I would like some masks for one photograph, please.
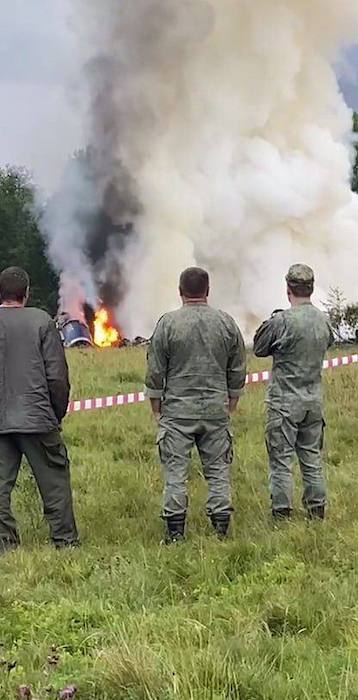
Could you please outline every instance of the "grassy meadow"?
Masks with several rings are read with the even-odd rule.
[[[75,506],[83,547],[72,552],[55,552],[46,541],[48,535],[32,475],[24,468],[13,500],[23,539],[22,549],[0,558],[0,700],[17,698],[20,684],[29,684],[36,700],[57,698],[61,689],[75,683],[78,700],[358,700],[358,366],[325,372],[327,436],[325,454],[331,506],[325,523],[306,523],[301,507],[298,487],[294,522],[274,527],[270,519],[264,439],[264,386],[249,388],[234,421],[236,457],[233,469],[233,490],[236,510],[231,538],[225,544],[217,541],[205,516],[206,487],[196,457],[193,462],[190,481],[190,513],[187,544],[170,548],[160,545],[163,529],[160,513],[162,482],[155,446],[155,429],[147,404],[69,415],[63,427],[71,458]],[[143,349],[69,352],[74,399],[131,391],[142,388],[146,356]],[[266,368],[269,362],[250,359],[250,369]]]

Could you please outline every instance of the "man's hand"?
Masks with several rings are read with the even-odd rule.
[[[159,399],[150,399],[151,407],[153,415],[154,418],[157,423],[159,423],[161,416],[161,400]]]
[[[238,396],[237,398],[229,398],[229,411],[230,415],[232,415],[236,412],[239,401],[239,400]]]

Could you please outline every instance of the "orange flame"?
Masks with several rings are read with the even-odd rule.
[[[109,319],[109,315],[108,311],[104,307],[96,312],[95,316],[94,325],[94,342],[97,346],[102,348],[109,347],[118,343],[120,336],[118,331],[110,325]]]

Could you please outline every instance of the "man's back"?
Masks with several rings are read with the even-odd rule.
[[[78,545],[78,535],[73,511],[68,454],[59,429],[67,409],[69,394],[68,369],[60,336],[52,319],[43,311],[26,307],[30,290],[30,280],[26,271],[18,267],[10,267],[0,272],[0,514],[0,553],[15,549],[20,542],[17,524],[11,509],[11,496],[16,483],[23,456],[25,456],[35,478],[44,505],[44,515],[49,524],[51,538],[56,548]]]
[[[0,309],[0,393],[2,398],[0,406],[0,433],[19,432],[24,433],[47,432],[57,427],[66,410],[69,388],[67,367],[61,342],[53,322],[46,313],[38,309],[17,307],[13,308],[4,307]]]
[[[333,341],[333,336],[327,318],[324,313],[310,303],[306,303],[278,313],[272,318],[263,324],[256,334],[254,344],[254,351],[257,356],[273,355],[273,377],[270,392],[270,398],[280,398],[283,394],[297,396],[302,400],[320,399],[321,393],[321,381],[322,363],[326,352]]]
[[[271,502],[273,518],[290,518],[293,507],[293,478],[292,463],[295,452],[298,458],[303,478],[303,502],[309,518],[324,518],[326,492],[321,455],[324,431],[324,425],[321,389],[322,364],[325,353],[333,341],[333,334],[326,316],[311,304],[315,278],[313,269],[305,264],[299,263],[291,266],[286,276],[287,296],[291,306],[289,310],[275,312],[258,330],[254,339],[254,353],[260,357],[273,356],[273,375],[269,390],[266,430],[266,444],[269,458]]]
[[[187,493],[188,471],[193,447],[197,448],[201,460],[204,476],[208,484],[207,513],[217,534],[224,538],[228,530],[232,508],[230,481],[230,469],[233,459],[233,441],[229,415],[234,413],[245,384],[246,368],[245,348],[241,334],[234,320],[226,313],[214,309],[207,304],[210,284],[208,273],[201,268],[193,267],[183,271],[180,276],[179,291],[183,306],[179,310],[163,315],[154,332],[148,352],[147,391],[153,414],[159,426],[157,442],[165,480],[163,507],[163,517],[167,524],[167,542],[177,542],[184,538],[188,497]]]
[[[164,381],[164,397],[162,405],[162,415],[185,418],[194,418],[198,417],[217,418],[228,414],[228,387],[241,392],[245,378],[245,351],[241,334],[233,319],[226,313],[215,309],[204,303],[187,303],[181,308],[162,317],[158,324],[154,334],[148,358],[149,362],[147,384],[149,389],[153,388],[151,379],[157,375],[159,382]],[[162,375],[165,366],[165,376]]]

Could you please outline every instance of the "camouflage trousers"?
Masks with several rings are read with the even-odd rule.
[[[292,509],[293,499],[293,457],[296,452],[300,466],[303,482],[303,503],[306,509],[326,504],[326,491],[321,452],[323,447],[324,423],[321,405],[308,408],[294,406],[277,409],[269,405],[266,432],[266,444],[269,457],[271,498],[273,510],[284,509]]]
[[[192,450],[196,446],[202,463],[203,473],[208,485],[209,490],[207,502],[207,516],[232,512],[230,481],[230,469],[233,459],[233,438],[229,420],[225,419],[217,420],[173,419],[161,418],[157,441],[161,463],[163,467],[165,486],[164,491],[163,518],[185,514],[188,506],[187,483]]]

